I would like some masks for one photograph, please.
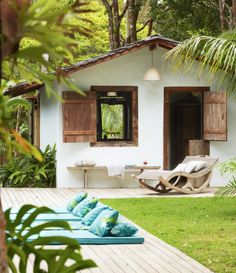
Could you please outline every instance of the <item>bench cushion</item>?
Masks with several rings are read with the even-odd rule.
[[[100,237],[86,230],[75,230],[71,231],[63,230],[45,230],[47,231],[42,231],[39,236],[45,237],[60,236],[64,236],[72,238],[77,240],[79,244],[83,245],[84,244],[98,245],[103,244],[140,244],[144,242],[144,238],[142,236],[136,235],[128,237],[114,237],[110,236],[106,237]],[[32,241],[32,240],[37,238],[38,237],[34,235],[34,236],[29,237],[28,241]],[[52,244],[56,245],[58,245],[61,243],[56,241]]]

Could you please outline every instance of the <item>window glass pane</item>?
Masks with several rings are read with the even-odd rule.
[[[112,104],[101,103],[101,107],[102,127],[102,139],[122,139],[125,137],[124,134],[124,105],[122,104]]]

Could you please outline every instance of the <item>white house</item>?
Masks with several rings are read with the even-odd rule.
[[[40,147],[56,144],[57,150],[57,187],[62,188],[74,187],[83,188],[84,175],[82,171],[69,170],[68,166],[74,166],[75,162],[81,160],[93,160],[99,165],[124,165],[143,164],[143,161],[147,161],[149,165],[155,165],[170,169],[182,161],[183,157],[189,153],[196,153],[196,149],[224,161],[235,156],[236,138],[236,128],[234,120],[236,113],[235,101],[230,101],[226,104],[224,93],[215,93],[216,88],[208,83],[204,77],[198,79],[192,74],[184,74],[174,70],[162,57],[178,43],[158,35],[154,35],[146,39],[64,69],[87,96],[82,97],[68,89],[66,85],[55,85],[55,90],[66,100],[64,104],[53,98],[48,98],[43,86],[40,91]],[[119,187],[138,187],[137,183],[130,178],[130,172],[126,174],[123,180],[106,176],[108,171],[101,169],[88,171],[88,188]],[[117,132],[105,131],[102,117],[105,105],[119,105],[122,113],[122,133]],[[152,53],[154,65],[158,70],[162,79],[158,81],[144,81],[143,77],[150,65]],[[226,182],[215,169],[211,185],[222,185]]]

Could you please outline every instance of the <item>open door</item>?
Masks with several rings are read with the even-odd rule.
[[[204,140],[227,141],[227,101],[226,94],[223,92],[216,92],[210,91],[212,92],[204,92],[204,113],[203,134],[203,138]]]
[[[165,87],[164,94],[164,138],[163,161],[163,169],[172,169],[183,160],[184,157],[188,155],[210,154],[210,141],[227,141],[227,100],[225,92],[211,92],[209,87]]]

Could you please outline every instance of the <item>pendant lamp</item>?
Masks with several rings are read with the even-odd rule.
[[[161,78],[160,74],[156,68],[154,67],[153,62],[153,49],[150,48],[151,52],[151,65],[149,69],[147,70],[144,76],[143,80],[150,81],[156,81],[161,80]]]

